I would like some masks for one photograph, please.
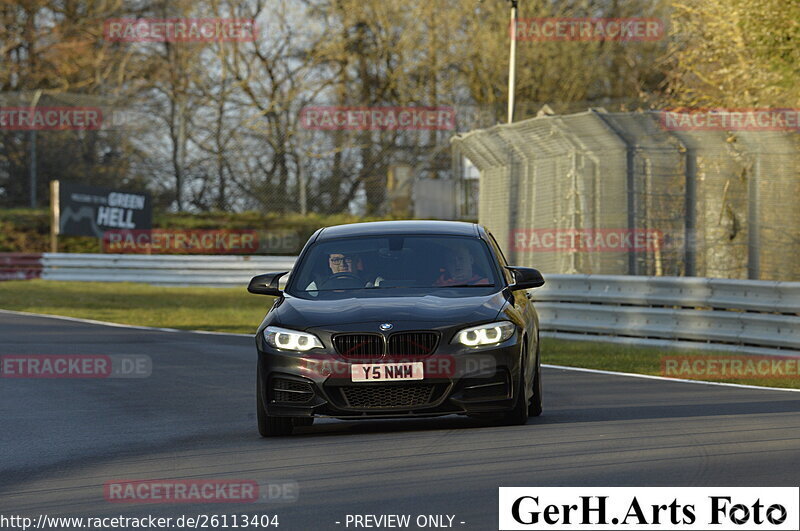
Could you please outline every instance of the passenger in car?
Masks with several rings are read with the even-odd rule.
[[[474,260],[471,254],[467,248],[459,246],[454,248],[446,255],[445,259],[444,270],[434,282],[434,286],[474,285],[489,284],[489,279],[473,271]]]

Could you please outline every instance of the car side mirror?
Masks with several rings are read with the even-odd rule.
[[[288,273],[288,271],[282,272],[275,272],[258,275],[252,278],[247,288],[248,292],[255,294],[278,296],[282,295],[282,291],[279,288],[279,279],[284,275]]]
[[[506,267],[514,274],[515,283],[508,287],[512,290],[520,290],[540,287],[544,285],[545,281],[541,273],[537,269],[525,267]]]

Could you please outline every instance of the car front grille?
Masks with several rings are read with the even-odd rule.
[[[347,407],[361,409],[385,409],[406,408],[424,405],[431,402],[435,387],[434,385],[418,384],[416,385],[382,385],[360,386],[347,386],[339,388]]]
[[[384,351],[384,342],[382,336],[374,334],[342,334],[334,337],[333,342],[338,353],[344,357],[350,359],[366,359],[380,357]]]
[[[417,331],[413,332],[400,332],[390,335],[385,347],[383,336],[375,334],[339,334],[333,338],[334,346],[339,354],[348,359],[371,359],[378,358],[386,354],[392,357],[415,356],[427,356],[434,352],[438,344],[439,334],[435,332],[425,331]]]
[[[314,392],[312,386],[308,383],[280,378],[276,378],[272,380],[272,397],[275,402],[286,403],[305,403],[311,401],[314,396]]]
[[[400,332],[390,336],[388,342],[388,354],[391,356],[427,356],[435,351],[438,341],[438,334],[434,332]]]

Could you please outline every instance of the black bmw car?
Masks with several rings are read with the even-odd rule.
[[[545,281],[536,269],[509,266],[493,236],[482,225],[446,221],[392,221],[342,225],[320,229],[307,241],[283,290],[279,289],[279,278],[288,272],[269,273],[252,278],[248,292],[278,296],[257,331],[257,416],[261,436],[290,435],[294,426],[309,426],[316,417],[351,419],[414,417],[462,414],[519,425],[542,412],[542,386],[539,349],[538,317],[526,289],[542,286]]]

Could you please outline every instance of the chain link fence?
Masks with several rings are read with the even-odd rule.
[[[537,267],[547,273],[660,275],[776,280],[800,280],[800,208],[796,205],[800,184],[800,136],[796,130],[725,130],[721,128],[670,127],[666,111],[609,113],[599,109],[565,116],[544,115],[528,120],[457,135],[452,141],[456,157],[465,157],[480,170],[479,221],[487,226],[508,250],[510,262]]]

